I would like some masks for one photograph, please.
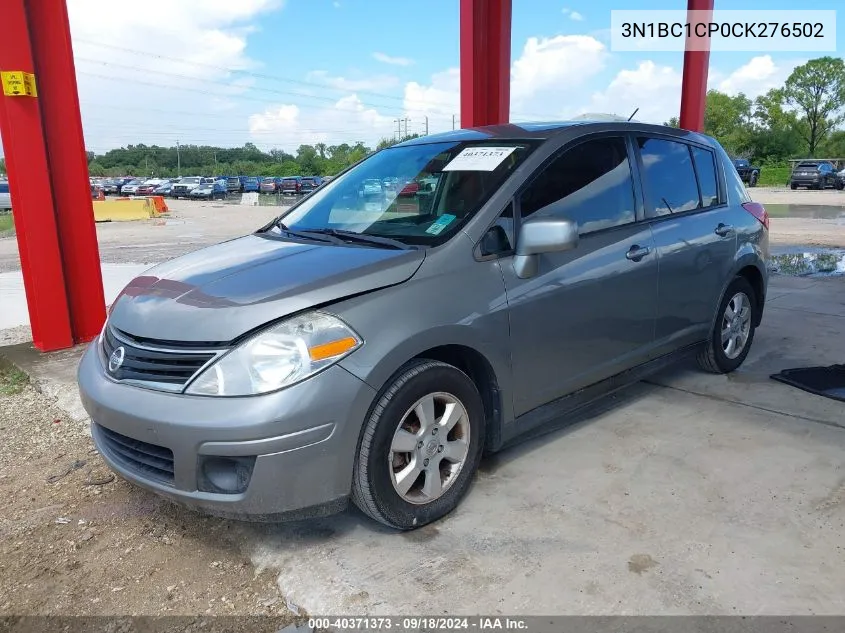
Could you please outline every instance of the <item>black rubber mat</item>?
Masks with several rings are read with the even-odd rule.
[[[814,367],[787,369],[770,376],[775,380],[814,394],[840,401],[845,402],[845,365],[838,364],[825,367]]]

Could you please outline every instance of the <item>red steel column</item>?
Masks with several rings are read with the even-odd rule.
[[[81,117],[66,0],[29,0],[26,4],[42,114],[54,200],[74,342],[81,343],[91,340],[99,334],[105,319],[105,301]]]
[[[73,342],[66,288],[51,186],[48,178],[49,170],[46,142],[42,127],[43,91],[50,87],[40,85],[41,76],[36,76],[37,97],[0,95],[0,130],[8,172],[15,224],[34,345],[43,351],[70,347]],[[35,71],[25,7],[28,0],[2,0],[3,34],[0,38],[0,71]]]
[[[512,0],[460,0],[460,71],[461,93],[461,126],[465,128],[496,124],[509,123]]]
[[[687,38],[685,50],[680,113],[680,127],[691,131],[702,132],[704,127],[704,120],[710,51],[710,43],[709,38],[695,38],[694,33],[692,38]],[[688,0],[688,16],[692,17],[692,11],[713,13],[714,0]],[[695,42],[695,50],[691,50],[691,42]],[[704,14],[698,13],[696,17],[701,18]],[[697,21],[710,21],[698,19]]]

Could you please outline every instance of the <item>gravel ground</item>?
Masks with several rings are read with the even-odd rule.
[[[86,424],[70,421],[50,400],[33,388],[23,374],[6,365],[0,366],[0,495],[5,501],[0,510],[0,615],[238,615],[273,616],[275,626],[293,620],[271,572],[257,573],[240,547],[262,526],[252,526],[201,516],[175,506],[113,477],[94,448]],[[246,620],[232,620],[226,628],[233,631],[257,630]]]

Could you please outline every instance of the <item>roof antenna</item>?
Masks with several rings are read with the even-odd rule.
[[[630,122],[639,110],[637,107],[627,120],[629,122]]]

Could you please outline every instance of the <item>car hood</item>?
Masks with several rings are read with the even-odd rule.
[[[203,249],[152,268],[128,284],[114,302],[109,319],[111,325],[136,337],[173,341],[227,342],[278,318],[319,305],[404,282],[415,274],[425,257],[425,250],[402,250],[292,242],[260,234],[253,234]]]

